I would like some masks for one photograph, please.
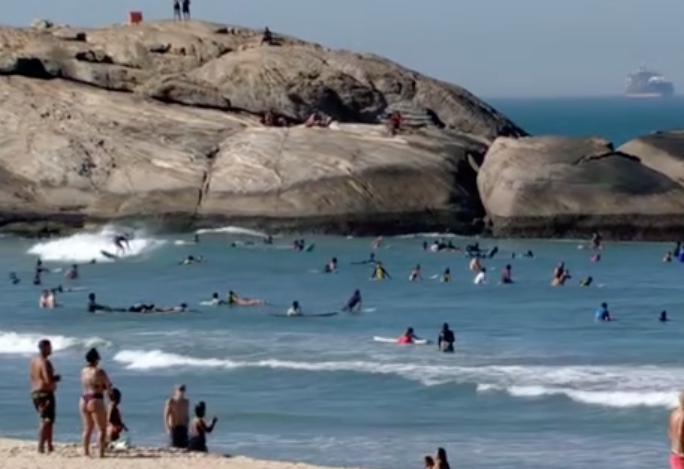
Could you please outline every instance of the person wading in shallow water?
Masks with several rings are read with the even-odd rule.
[[[34,406],[39,416],[40,420],[38,443],[38,452],[43,454],[47,448],[48,453],[54,451],[53,442],[53,430],[56,413],[56,407],[55,392],[57,384],[60,380],[60,376],[54,373],[54,369],[51,362],[48,357],[52,354],[52,350],[50,341],[45,339],[40,341],[38,345],[39,350],[39,354],[33,358],[30,363],[30,369],[31,395]]]
[[[684,469],[684,390],[679,394],[678,407],[672,411],[669,421],[668,434],[671,444],[670,465],[671,469]]]

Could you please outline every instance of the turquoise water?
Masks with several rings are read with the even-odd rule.
[[[37,422],[28,398],[27,360],[40,338],[50,337],[56,350],[53,362],[64,378],[59,390],[57,436],[62,440],[76,440],[81,429],[77,413],[78,371],[86,348],[97,344],[104,357],[104,366],[124,395],[123,412],[135,444],[163,444],[161,409],[174,384],[186,383],[191,398],[205,400],[220,420],[210,443],[212,449],[261,457],[337,465],[395,468],[419,467],[422,455],[442,445],[449,450],[453,467],[478,469],[539,468],[598,469],[667,467],[666,414],[684,383],[680,354],[684,320],[681,308],[681,263],[664,264],[661,257],[671,246],[660,244],[609,244],[596,264],[577,241],[496,241],[502,252],[489,262],[490,284],[476,286],[462,254],[424,252],[421,246],[430,236],[388,238],[377,253],[395,279],[371,283],[369,267],[349,264],[369,256],[370,239],[314,238],[316,250],[301,254],[288,249],[289,238],[268,247],[237,229],[205,235],[200,245],[183,244],[181,238],[140,233],[132,245],[132,255],[122,260],[82,266],[82,279],[69,283],[84,290],[59,296],[64,307],[50,311],[37,308],[39,288],[29,284],[36,254],[55,269],[101,257],[100,249],[111,249],[111,231],[40,242],[7,238],[0,240],[1,277],[14,270],[24,279],[19,286],[0,281],[0,408],[0,435],[33,438]],[[618,142],[655,129],[684,126],[683,102],[606,100],[502,101],[493,103],[532,133],[599,134]],[[167,305],[188,302],[200,311],[192,315],[91,315],[84,312],[87,291],[97,292],[101,302],[120,307],[141,301]],[[373,336],[395,337],[410,325],[421,335],[434,340],[444,321],[450,323],[457,335],[457,353],[450,355],[438,354],[434,346],[401,347],[372,341]],[[290,319],[274,317],[296,299],[311,313],[337,310],[356,287],[362,290],[365,312],[356,316]],[[248,297],[267,299],[270,306],[240,309],[214,308],[199,305],[215,291],[225,294],[230,288]],[[564,259],[575,278],[563,288],[549,287],[552,268]],[[607,324],[594,324],[593,311],[605,300],[618,321]],[[515,285],[497,285],[498,272],[505,263],[512,263]],[[341,272],[329,276],[318,272],[333,255],[340,259]],[[208,263],[180,267],[177,262],[189,254],[206,255]],[[415,263],[421,263],[426,279],[415,284],[406,280]],[[431,277],[450,266],[454,282],[443,285]],[[659,310],[667,309],[674,321],[663,325],[655,320]],[[591,288],[578,288],[578,279],[589,274],[597,280]],[[66,283],[59,272],[44,276],[45,284]],[[535,251],[535,259],[511,258],[511,252]],[[229,247],[232,241],[255,240],[255,246]]]
[[[680,354],[684,320],[680,314],[682,265],[660,262],[667,245],[625,244],[607,246],[601,262],[591,263],[589,250],[578,249],[578,242],[498,242],[500,255],[485,263],[491,270],[490,284],[475,286],[463,254],[424,252],[421,237],[387,239],[377,253],[395,279],[371,283],[369,268],[349,264],[368,257],[371,242],[364,239],[315,238],[315,252],[299,253],[287,249],[287,240],[276,240],[276,246],[229,247],[233,234],[207,235],[199,246],[176,245],[172,239],[146,237],[133,245],[139,254],[118,262],[82,266],[82,279],[71,283],[99,293],[101,302],[117,306],[143,301],[170,304],[189,302],[201,312],[174,316],[90,315],[84,312],[86,291],[61,295],[62,308],[50,311],[37,309],[38,286],[0,284],[3,312],[0,323],[2,434],[32,438],[36,421],[27,396],[26,361],[39,337],[50,336],[57,350],[53,362],[64,377],[59,392],[58,437],[68,440],[78,438],[78,371],[85,348],[96,343],[104,354],[104,366],[124,393],[124,415],[136,443],[161,444],[164,440],[161,424],[162,403],[175,383],[187,383],[192,399],[203,399],[220,419],[211,448],[262,457],[298,460],[327,464],[401,468],[419,465],[421,455],[443,445],[450,450],[456,468],[558,467],[559,451],[567,468],[662,467],[668,450],[663,436],[666,414],[684,383]],[[81,235],[34,246],[44,259],[86,260],[108,246],[109,235]],[[402,347],[372,341],[372,336],[397,336],[408,326],[432,340],[445,320],[457,331],[457,354],[439,354],[433,346]],[[356,287],[364,295],[364,312],[357,316],[288,319],[275,317],[297,298],[308,312],[336,311]],[[269,301],[273,306],[239,309],[202,307],[198,304],[216,291],[230,290]],[[28,281],[33,258],[25,254],[35,243],[8,239],[0,247],[5,269],[18,271]],[[548,286],[554,264],[563,259],[575,277],[565,288]],[[610,324],[593,323],[593,310],[605,300],[618,320]],[[498,271],[511,262],[516,284],[497,285]],[[340,273],[327,275],[317,272],[332,255],[340,259]],[[176,262],[191,253],[208,256],[205,264],[179,266]],[[422,264],[425,280],[413,284],[406,280],[415,263]],[[448,266],[453,271],[453,283],[443,284],[431,278]],[[597,279],[594,288],[578,288],[577,280],[588,274]],[[666,308],[675,319],[667,325],[656,322],[656,314]],[[511,258],[511,253],[529,249],[536,253],[535,259]],[[45,276],[46,284],[62,283],[60,272]],[[66,265],[51,261],[50,268]]]

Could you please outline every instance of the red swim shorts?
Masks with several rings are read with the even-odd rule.
[[[670,468],[673,469],[684,469],[684,457],[673,453],[671,453],[670,458]]]

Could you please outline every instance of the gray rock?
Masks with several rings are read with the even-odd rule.
[[[595,230],[616,238],[672,239],[674,235],[684,233],[684,188],[669,177],[643,164],[639,158],[613,149],[613,145],[603,139],[575,139],[555,137],[519,138],[498,138],[489,149],[477,177],[479,192],[488,216],[493,224],[493,233],[498,236],[526,236],[537,237],[586,236]]]

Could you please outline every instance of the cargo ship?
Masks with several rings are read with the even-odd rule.
[[[672,82],[665,79],[665,77],[659,73],[641,66],[636,73],[628,75],[625,85],[625,93],[628,98],[666,98],[674,95],[674,86]]]

